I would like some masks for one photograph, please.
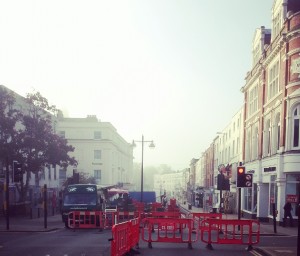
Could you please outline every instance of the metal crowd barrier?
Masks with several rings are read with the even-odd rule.
[[[248,220],[226,219],[208,219],[202,221],[200,229],[201,231],[201,241],[207,244],[207,249],[213,249],[212,244],[239,244],[244,245],[242,244],[248,245],[247,251],[253,250],[252,245],[258,243],[260,238],[260,223],[256,220]],[[219,232],[220,229],[224,232]]]
[[[192,249],[192,243],[197,241],[198,233],[194,234],[192,233],[193,223],[192,219],[169,218],[155,218],[149,217],[151,218],[146,218],[141,221],[143,227],[141,232],[142,238],[145,242],[148,242],[148,248],[152,248],[152,242],[175,243],[187,243],[189,249]]]

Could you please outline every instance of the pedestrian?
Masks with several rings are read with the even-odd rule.
[[[290,220],[290,225],[292,228],[293,224],[293,218],[291,212],[293,210],[292,206],[290,202],[286,202],[283,208],[284,210],[284,221],[283,226],[287,225],[286,224],[286,220],[288,216]]]

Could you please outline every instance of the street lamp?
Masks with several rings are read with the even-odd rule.
[[[142,152],[141,169],[141,200],[139,201],[143,202],[143,161],[144,143],[150,143],[149,147],[152,148],[156,147],[155,146],[154,142],[153,144],[153,139],[152,141],[148,141],[144,140],[144,136],[142,134],[142,139],[141,141],[133,140],[132,145],[134,147],[136,146],[136,142],[138,142],[142,143]]]

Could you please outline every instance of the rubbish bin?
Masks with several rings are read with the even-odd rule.
[[[188,204],[188,210],[192,210],[192,204]]]

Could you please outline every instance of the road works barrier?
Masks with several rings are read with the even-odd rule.
[[[117,217],[118,221],[121,221],[133,219],[139,217],[139,214],[135,212],[123,211],[118,211],[117,213]]]
[[[114,224],[118,222],[118,212],[109,210],[104,212],[100,211],[73,211],[68,214],[68,227],[72,229],[89,229],[98,228],[101,230],[107,228],[111,228]]]
[[[173,243],[187,243],[189,249],[192,249],[192,243],[196,241],[198,237],[198,233],[192,235],[193,219],[167,218],[146,218],[141,221],[142,229],[142,239],[146,242],[148,242],[148,248],[152,248],[152,242]]]
[[[73,229],[77,228],[82,229],[87,229],[96,228],[103,229],[104,227],[104,219],[103,212],[101,211],[73,211],[68,214],[68,227]]]
[[[139,228],[139,218],[137,218],[132,220],[117,224],[115,224],[112,228],[112,239],[110,239],[111,243],[111,256],[121,256],[125,255],[131,251],[136,251],[132,248],[137,245],[138,245],[140,235]]]
[[[182,217],[181,213],[176,211],[171,211],[173,212],[152,212],[148,215],[151,217],[156,218],[180,218]]]
[[[201,227],[201,223],[203,220],[212,219],[222,219],[222,213],[206,213],[192,212],[188,214],[188,217],[193,219],[194,221],[194,227],[193,231],[196,232],[201,229],[204,229],[208,227],[202,226]],[[214,228],[218,230],[218,227],[214,227]],[[213,228],[212,226],[211,228]]]
[[[248,220],[226,219],[207,219],[200,222],[201,237],[201,241],[207,244],[207,249],[213,249],[212,244],[235,244],[248,245],[247,251],[253,250],[252,245],[259,243],[260,233],[260,225],[258,221],[254,220]],[[222,232],[218,231],[222,230]]]

